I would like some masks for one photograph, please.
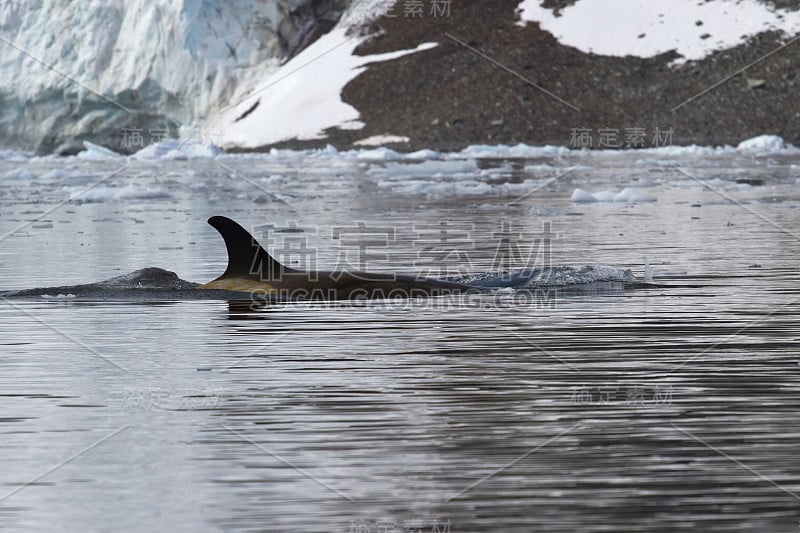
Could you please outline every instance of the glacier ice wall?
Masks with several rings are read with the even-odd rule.
[[[119,150],[137,150],[129,133],[138,129],[140,135],[176,136],[178,125],[195,123],[225,103],[245,93],[300,48],[322,19],[337,20],[345,0],[82,0],[74,3],[55,0],[6,0],[0,4],[0,146],[63,153],[79,149],[84,139]]]

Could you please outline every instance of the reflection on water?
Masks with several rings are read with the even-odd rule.
[[[231,205],[228,214],[254,224],[282,217],[321,227],[363,220],[401,226],[445,220],[474,224],[472,271],[489,271],[494,258],[493,235],[504,220],[536,230],[546,218],[556,234],[551,259],[557,265],[611,264],[642,274],[642,255],[654,266],[656,286],[554,291],[548,298],[514,299],[514,291],[406,302],[314,303],[253,306],[249,301],[12,299],[0,304],[0,448],[0,523],[11,529],[79,530],[456,531],[796,531],[800,520],[800,408],[800,301],[797,239],[778,228],[797,228],[799,198],[790,184],[733,191],[773,224],[703,189],[658,185],[648,188],[660,201],[645,205],[572,205],[568,198],[576,183],[567,180],[509,207],[507,197],[466,200],[399,196],[354,178],[329,177],[339,188],[314,195],[314,180],[297,178],[293,212],[237,199],[236,186],[175,161],[175,182],[190,169]],[[69,205],[52,214],[54,227],[15,235],[4,242],[0,256],[4,290],[92,282],[154,264],[176,270],[182,278],[202,283],[225,269],[223,244],[203,220],[216,209],[174,184],[173,200],[148,200],[132,206],[109,203]],[[628,160],[569,178],[607,186],[645,171]],[[414,243],[398,238],[380,269],[409,271],[416,265],[403,255]],[[311,239],[321,251],[320,264],[333,264],[338,250],[327,232]],[[32,206],[9,203],[3,234]],[[780,210],[760,200],[783,197]],[[131,209],[144,224],[124,222]]]

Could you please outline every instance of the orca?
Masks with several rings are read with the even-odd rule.
[[[249,293],[280,300],[330,300],[385,299],[426,297],[476,292],[481,289],[470,285],[431,278],[426,278],[410,275],[353,271],[308,271],[293,269],[281,264],[268,253],[247,230],[234,221],[224,216],[212,216],[207,222],[221,234],[227,248],[228,262],[225,272],[217,278],[196,288],[201,289],[217,289]]]

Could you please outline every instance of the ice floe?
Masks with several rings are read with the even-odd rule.
[[[591,193],[579,188],[575,189],[571,196],[571,200],[576,203],[617,202],[631,203],[650,202],[656,202],[658,198],[636,187],[626,187],[617,193],[606,191],[600,191],[595,193]]]

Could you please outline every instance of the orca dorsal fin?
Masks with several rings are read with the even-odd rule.
[[[226,270],[219,279],[235,277],[247,277],[265,282],[272,280],[280,279],[284,272],[289,272],[294,270],[285,267],[272,257],[268,253],[249,232],[233,220],[223,216],[214,216],[208,219],[208,223],[220,233],[225,242],[228,255],[228,265]]]

